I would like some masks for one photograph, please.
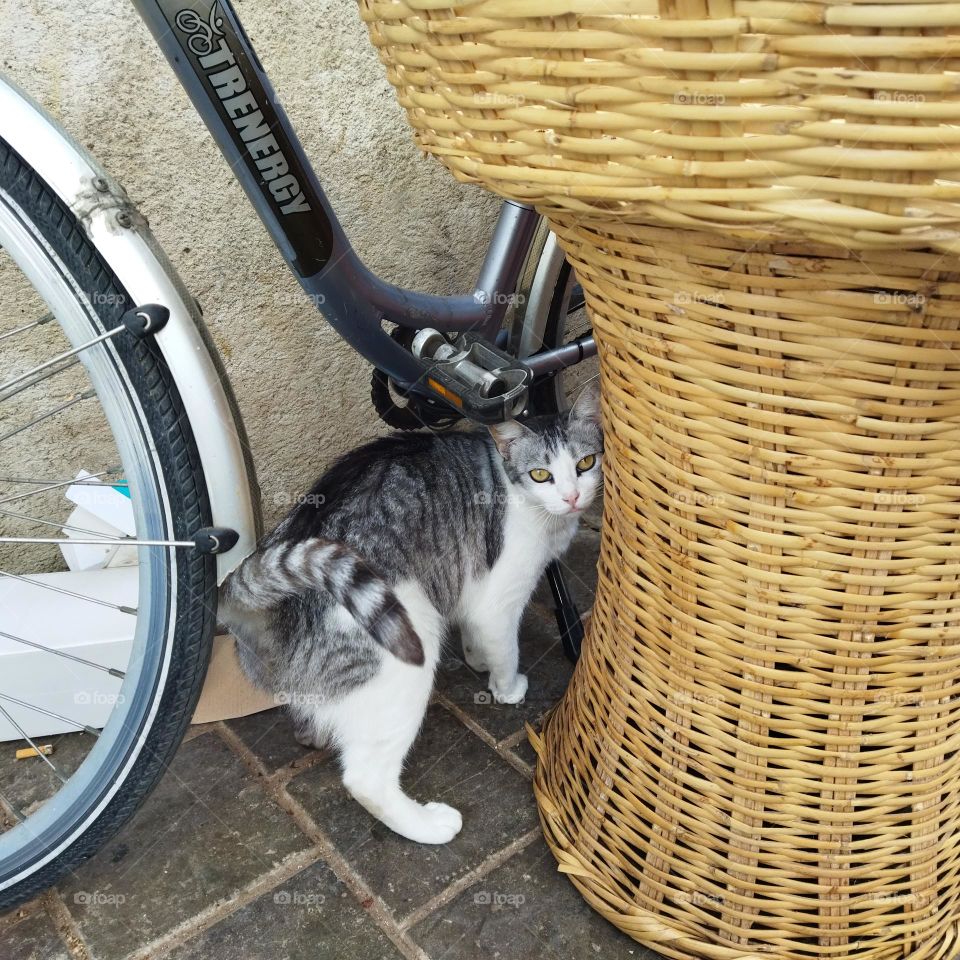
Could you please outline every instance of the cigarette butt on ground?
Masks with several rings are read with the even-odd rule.
[[[15,755],[17,760],[20,760],[42,755],[47,756],[51,755],[54,749],[52,744],[41,745],[36,748],[30,747],[17,750]]]

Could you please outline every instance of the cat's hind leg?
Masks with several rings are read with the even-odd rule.
[[[462,648],[465,661],[470,668],[478,673],[487,672],[489,667],[482,649],[482,637],[472,626],[470,622],[464,619],[461,625]]]
[[[294,739],[303,747],[322,751],[326,745],[326,736],[319,730],[311,712],[305,711],[291,712],[291,716],[294,726]]]
[[[439,844],[450,840],[461,830],[462,818],[458,811],[442,803],[418,803],[405,793],[400,784],[403,762],[421,726],[430,695],[443,632],[443,620],[417,583],[407,582],[396,585],[395,590],[423,644],[425,659],[423,666],[409,665],[388,654],[384,656],[381,669],[371,680],[354,690],[337,704],[334,720],[334,736],[340,751],[344,785],[357,802],[396,833],[420,843]]]

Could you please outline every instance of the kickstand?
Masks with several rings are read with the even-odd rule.
[[[567,585],[559,562],[553,561],[547,566],[546,573],[555,605],[555,614],[564,652],[570,661],[575,662],[579,659],[584,634],[584,630],[579,612]]]

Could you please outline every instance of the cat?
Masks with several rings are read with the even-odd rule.
[[[518,632],[523,612],[548,563],[563,554],[573,539],[581,512],[592,503],[601,485],[602,436],[598,393],[592,384],[580,394],[569,413],[501,424],[470,432],[396,434],[367,444],[339,459],[225,582],[220,592],[220,621],[236,635],[241,665],[251,681],[289,705],[300,742],[317,746],[330,742],[340,754],[343,784],[356,801],[396,833],[420,843],[437,844],[451,840],[463,825],[460,813],[445,803],[417,803],[400,788],[401,767],[423,721],[447,625],[460,626],[465,660],[474,670],[487,672],[494,701],[513,705],[524,699],[528,679],[518,671]]]

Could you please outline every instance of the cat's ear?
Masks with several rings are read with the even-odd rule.
[[[514,419],[503,422],[489,425],[488,428],[501,455],[504,459],[508,459],[511,445],[531,431],[522,424]]]
[[[570,412],[570,421],[591,422],[600,428],[601,424],[600,393],[599,381],[595,379],[586,385],[580,392]]]

